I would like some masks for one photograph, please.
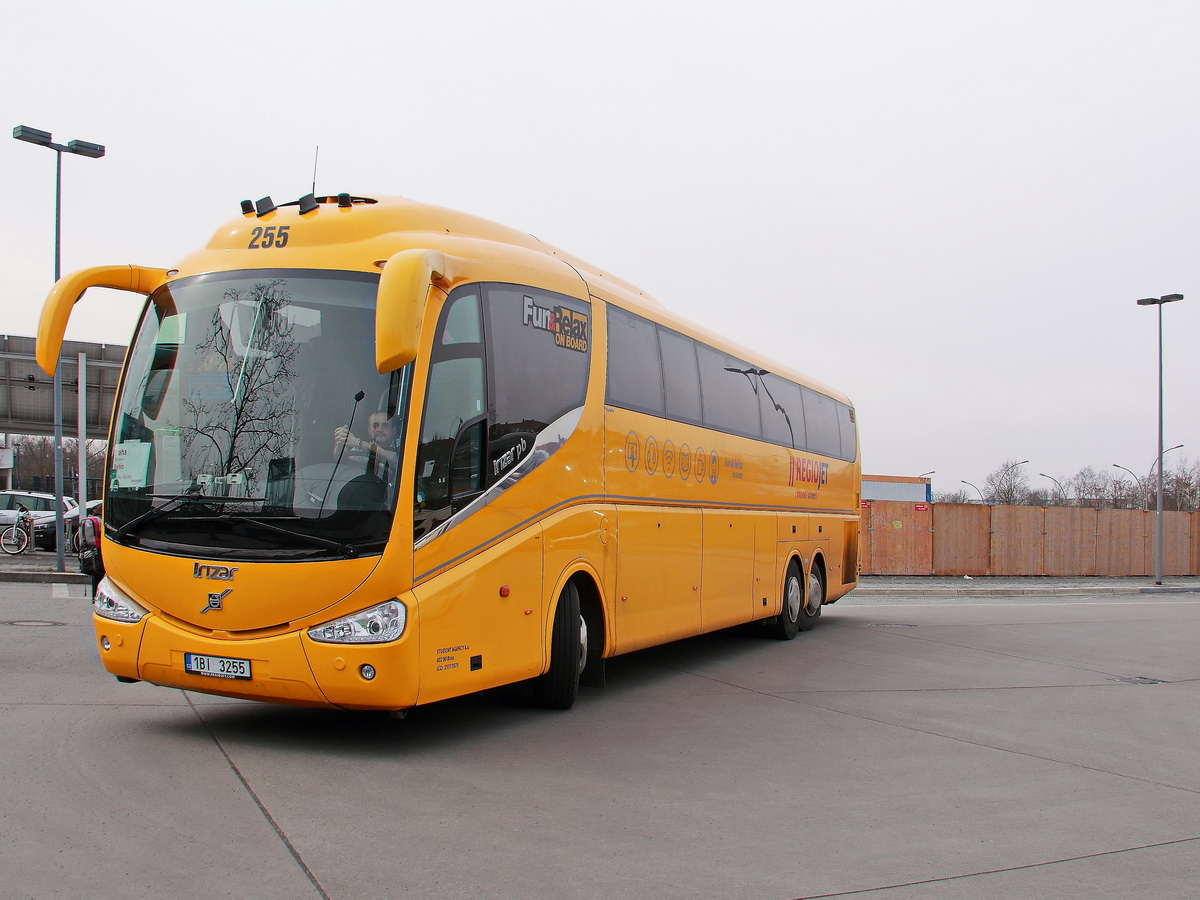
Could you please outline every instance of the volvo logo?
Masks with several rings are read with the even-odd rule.
[[[221,565],[212,565],[195,563],[194,567],[193,578],[204,578],[212,580],[232,581],[236,572],[238,571],[238,567],[232,567]]]
[[[202,614],[212,610],[221,611],[223,600],[228,594],[232,592],[231,588],[218,593],[209,593],[206,606],[200,611]]]

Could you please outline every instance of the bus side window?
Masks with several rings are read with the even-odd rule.
[[[452,497],[477,490],[482,465],[476,462],[474,479],[470,477],[472,446],[477,457],[483,453],[481,441],[472,437],[473,431],[462,426],[479,419],[486,412],[486,388],[478,293],[464,293],[450,300],[441,318],[432,360],[417,458],[415,506],[419,517],[443,520],[449,516]]]

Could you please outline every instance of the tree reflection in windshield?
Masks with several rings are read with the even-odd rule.
[[[215,472],[230,496],[258,496],[268,460],[286,457],[296,438],[297,397],[294,388],[296,358],[300,345],[293,337],[294,322],[283,313],[289,302],[289,290],[281,279],[240,289],[231,286],[224,294],[224,301],[214,311],[207,329],[195,347],[194,359],[200,363],[192,384],[198,388],[182,400],[181,451],[196,475]]]
[[[402,434],[408,387],[407,370],[380,375],[374,364],[375,275],[341,272],[265,270],[204,275],[172,281],[152,298],[134,340],[115,413],[116,425],[108,475],[107,526],[116,540],[154,547],[196,546],[264,558],[293,558],[379,551],[388,536],[398,489],[398,445],[383,467],[360,439],[349,448],[334,439],[355,421],[385,419],[395,435]]]

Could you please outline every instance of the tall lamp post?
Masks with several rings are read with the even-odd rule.
[[[998,485],[1003,485],[1004,480],[1013,469],[1016,469],[1030,462],[1029,459],[1013,463],[1005,468],[997,480]],[[1013,500],[1015,500],[1015,489],[1014,491]]]
[[[1139,306],[1158,306],[1158,450],[1157,508],[1156,521],[1155,562],[1155,584],[1161,585],[1163,577],[1163,475],[1162,458],[1164,453],[1163,430],[1163,329],[1162,306],[1167,303],[1183,300],[1183,294],[1174,293],[1155,298],[1143,298],[1136,301]]]
[[[55,235],[54,258],[54,278],[56,283],[61,278],[61,210],[62,154],[69,153],[89,158],[99,158],[105,156],[105,146],[80,140],[73,140],[64,145],[53,142],[51,133],[24,126],[17,126],[12,130],[15,139],[46,147],[56,152]],[[54,417],[55,522],[56,561],[57,571],[61,572],[65,570],[63,500],[62,369],[61,363],[55,367],[53,393]]]
[[[1059,480],[1045,473],[1039,473],[1040,477],[1044,477],[1054,482],[1062,494],[1063,498],[1064,506],[1069,506],[1069,499],[1066,491]]]

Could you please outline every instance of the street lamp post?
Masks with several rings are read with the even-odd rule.
[[[971,487],[975,489],[980,496],[981,503],[985,505],[987,502],[979,488],[974,484],[966,480],[962,480],[962,483],[966,484]]]
[[[1148,483],[1154,473],[1155,467],[1159,465],[1160,461],[1157,457],[1152,463],[1148,471],[1147,481]],[[1162,451],[1163,455],[1174,450],[1182,448],[1185,444],[1180,444],[1167,448]]]
[[[81,140],[73,140],[64,145],[53,142],[51,133],[24,126],[16,126],[13,131],[14,139],[49,148],[56,151],[55,233],[54,258],[54,277],[56,284],[61,276],[61,208],[62,156],[63,152],[90,158],[99,158],[105,156],[105,146]],[[62,364],[55,366],[53,394],[54,414],[54,452],[56,567],[60,573],[65,570],[63,503],[64,488],[63,481],[62,385]]]
[[[997,494],[999,500],[999,490],[1003,485],[1006,478],[1011,471],[1027,464],[1030,460],[1025,460],[1013,463],[1005,468],[997,479]],[[1015,489],[1013,493],[1009,498],[1015,501]]]
[[[1135,487],[1144,498],[1141,502],[1143,503],[1143,509],[1148,508],[1148,498],[1142,486],[1142,481],[1133,471],[1126,467],[1119,464],[1113,464],[1113,466],[1127,472],[1133,477]]]
[[[1155,556],[1155,584],[1161,585],[1163,577],[1163,475],[1162,458],[1164,453],[1163,430],[1163,329],[1162,306],[1167,303],[1182,300],[1184,295],[1175,293],[1155,298],[1143,298],[1136,301],[1139,306],[1158,306],[1158,312],[1158,469]]]
[[[1039,473],[1040,477],[1045,477],[1054,482],[1058,487],[1061,493],[1062,493],[1064,506],[1069,506],[1069,499],[1065,490],[1059,480],[1045,473]]]

